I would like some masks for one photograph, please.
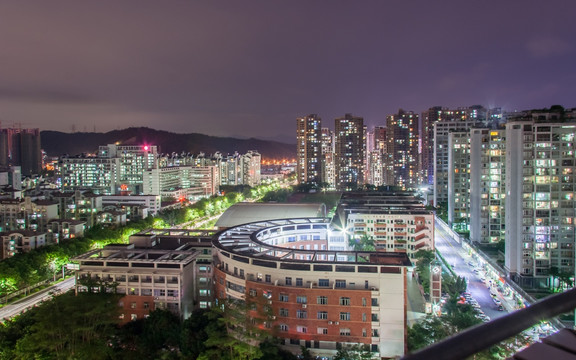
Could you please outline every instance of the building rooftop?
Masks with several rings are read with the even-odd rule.
[[[118,261],[136,263],[167,263],[182,264],[186,265],[196,259],[198,252],[194,248],[189,245],[185,244],[173,250],[149,248],[136,248],[131,245],[114,244],[108,245],[101,249],[96,249],[80,255],[76,256],[72,260],[80,262],[85,265],[102,266],[113,266],[110,261],[114,262]]]
[[[19,234],[27,237],[43,235],[46,233],[44,232],[38,232],[30,230],[11,230],[13,231],[0,232],[0,236],[8,236],[14,234]]]
[[[325,205],[316,203],[308,204],[250,203],[244,202],[235,204],[226,210],[214,225],[218,228],[227,228],[239,225],[260,221],[291,218],[316,217],[323,217],[327,214]]]
[[[58,223],[62,224],[63,223],[67,223],[73,225],[87,224],[86,223],[86,221],[77,220],[71,219],[52,219],[48,221],[49,225],[51,223]]]
[[[281,245],[287,244],[286,237],[276,236],[288,233],[296,234],[300,232],[307,234],[318,233],[327,237],[331,231],[328,218],[292,218],[290,219],[280,219],[257,222],[237,226],[220,232],[214,237],[214,246],[237,255],[267,260],[281,261],[285,263],[303,264],[320,263],[367,265],[412,266],[406,253],[396,252],[350,251],[322,250],[311,250],[297,249]]]

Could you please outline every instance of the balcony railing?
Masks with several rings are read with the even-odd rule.
[[[539,301],[528,307],[467,330],[412,354],[405,356],[402,360],[423,360],[434,359],[453,360],[464,359],[478,352],[488,348],[508,338],[516,335],[540,322],[570,311],[576,308],[576,287],[563,293],[551,296]]]

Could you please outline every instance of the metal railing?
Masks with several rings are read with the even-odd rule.
[[[427,360],[431,359],[454,360],[464,359],[478,352],[497,344],[506,339],[516,335],[540,322],[570,311],[576,308],[576,287],[563,293],[550,296],[535,303],[528,307],[467,330],[412,354],[406,355],[402,360]]]

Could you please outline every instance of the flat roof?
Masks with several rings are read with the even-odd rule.
[[[233,205],[225,211],[214,225],[219,228],[227,228],[248,223],[277,219],[312,217],[323,217],[327,214],[325,205],[320,203],[300,204],[268,203],[255,203],[243,202]]]

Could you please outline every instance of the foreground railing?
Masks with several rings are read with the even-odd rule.
[[[467,330],[402,358],[404,360],[427,360],[431,359],[454,360],[464,359],[478,352],[488,348],[508,338],[516,335],[542,321],[570,311],[576,308],[576,287],[563,293],[550,296],[535,303],[528,307]]]

